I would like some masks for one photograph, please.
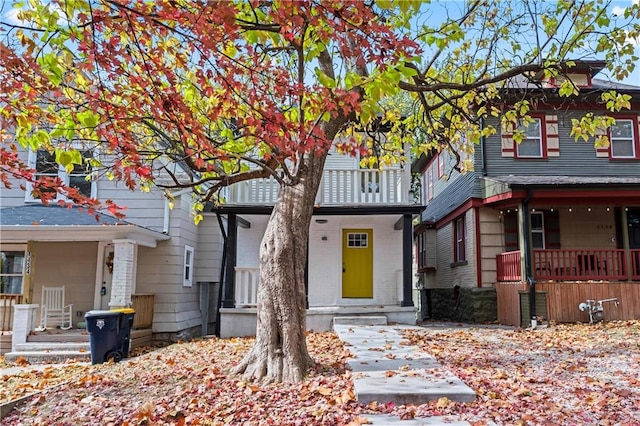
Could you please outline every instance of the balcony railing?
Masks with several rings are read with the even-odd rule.
[[[561,281],[574,280],[578,281],[595,280],[607,280],[614,281],[627,280],[629,276],[634,280],[640,280],[640,250],[630,250],[630,270],[627,270],[627,255],[623,249],[558,249],[556,250],[533,250],[533,275],[535,280],[552,280]],[[502,253],[497,255],[497,281],[521,281],[521,263],[520,250]]]
[[[358,169],[353,170],[325,169],[322,180],[315,203],[317,205],[355,204],[404,204],[409,202],[409,185],[404,169],[389,169],[380,170]],[[237,183],[229,187],[225,194],[227,204],[256,205],[267,205],[274,204],[278,196],[280,186],[274,177],[262,179],[256,179]]]

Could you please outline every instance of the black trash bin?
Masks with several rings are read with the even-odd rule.
[[[117,312],[121,314],[120,325],[119,330],[119,334],[118,351],[122,354],[122,358],[128,358],[129,354],[131,337],[131,332],[133,325],[135,310],[131,308],[121,308],[112,310],[111,312]]]
[[[90,335],[91,359],[92,364],[96,364],[111,360],[115,362],[119,361],[124,357],[121,351],[120,334],[122,313],[115,311],[90,311],[85,314],[86,327]]]

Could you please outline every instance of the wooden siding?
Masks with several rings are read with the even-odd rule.
[[[640,306],[637,302],[640,298],[640,283],[634,282],[541,282],[536,284],[536,291],[541,292],[546,292],[548,316],[547,320],[560,323],[589,322],[589,314],[578,309],[579,304],[589,299],[597,301],[616,297],[620,303],[617,308],[613,303],[604,303],[605,321],[620,320],[640,319]],[[520,290],[528,290],[527,284],[516,282],[502,282],[496,284],[498,311],[498,320],[502,325],[520,326]]]
[[[133,329],[139,329],[148,328],[152,326],[154,310],[154,294],[132,294],[132,307],[135,311],[134,318]]]
[[[492,286],[495,281],[497,270],[496,255],[504,251],[504,241],[503,226],[499,211],[491,209],[479,208],[480,224],[480,242],[482,259],[481,260],[481,280],[482,286]]]

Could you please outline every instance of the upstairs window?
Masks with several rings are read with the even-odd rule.
[[[438,178],[440,178],[445,175],[445,152],[447,152],[443,150],[438,154],[437,161],[438,170],[437,174]]]
[[[428,171],[427,172],[427,199],[428,201],[432,200],[432,199],[434,195],[434,184],[433,167],[429,167]]]
[[[543,158],[545,153],[542,127],[543,123],[541,118],[534,117],[532,122],[527,125],[521,125],[516,129],[524,133],[524,139],[518,144],[516,144],[517,157],[523,158]]]
[[[81,194],[88,197],[96,197],[96,192],[95,181],[86,179],[92,174],[91,165],[87,160],[81,165],[75,165],[71,173],[67,174],[65,170],[55,162],[55,154],[45,150],[29,151],[29,166],[36,170],[36,179],[47,177],[53,178],[58,177],[68,186],[78,189]],[[80,152],[85,160],[93,158],[94,152],[90,150],[85,150]],[[26,195],[26,201],[40,201],[40,199],[32,197],[31,188],[29,184]],[[41,192],[53,192],[56,190],[50,189],[45,189]],[[62,199],[62,195],[58,195],[55,199]]]
[[[618,158],[622,159],[633,158],[638,158],[637,135],[636,121],[631,119],[616,119],[616,123],[610,127],[610,148],[611,158]]]

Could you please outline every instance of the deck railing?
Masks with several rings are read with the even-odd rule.
[[[255,307],[257,304],[257,293],[259,281],[259,268],[255,267],[235,267],[235,307]]]
[[[640,279],[640,250],[630,250],[631,256],[630,270],[627,270],[625,249],[552,249],[548,250],[536,249],[533,252],[533,275],[536,280],[548,280],[563,281],[576,280],[580,281],[595,280],[624,281],[630,277],[634,280]],[[521,281],[521,264],[520,251],[503,252],[497,255],[497,281]]]
[[[18,304],[22,303],[23,296],[20,294],[12,294],[0,293],[0,331],[4,332],[7,331],[11,331],[13,327],[14,307],[17,303]]]
[[[155,299],[154,294],[132,294],[132,307],[135,311],[134,317],[133,328],[138,329],[151,328],[153,321]]]
[[[325,169],[315,202],[316,205],[356,204],[402,204],[410,202],[408,183],[404,178],[405,170],[389,168],[381,170],[359,169],[344,170],[340,169]],[[227,204],[258,205],[267,205],[274,204],[279,194],[279,183],[272,177],[262,179],[257,179],[240,182],[230,186],[225,194]]]

